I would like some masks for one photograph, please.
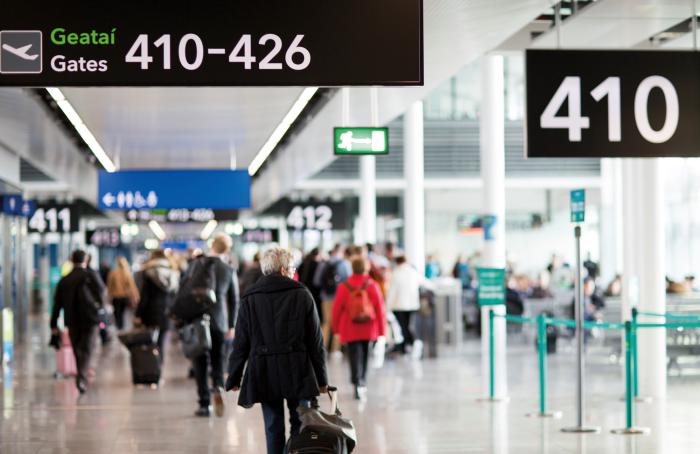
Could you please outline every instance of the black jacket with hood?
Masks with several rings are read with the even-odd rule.
[[[240,386],[239,405],[248,408],[256,403],[276,401],[282,398],[296,400],[319,396],[319,386],[327,386],[326,354],[318,316],[312,296],[302,284],[278,274],[262,276],[244,295],[238,315],[233,350],[229,359],[229,376],[226,383],[227,390]]]
[[[158,327],[165,327],[167,324],[166,310],[168,306],[170,299],[177,290],[179,277],[177,272],[171,268],[169,261],[166,259],[155,259],[147,262],[142,271],[140,292],[141,298],[135,314],[145,326]]]

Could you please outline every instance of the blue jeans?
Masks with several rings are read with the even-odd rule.
[[[284,454],[286,442],[285,432],[284,409],[284,401],[281,399],[277,401],[261,403],[263,414],[266,434],[267,454]],[[297,410],[298,406],[310,407],[310,400],[304,400],[297,401],[293,400],[288,400],[286,401],[289,412],[289,419],[291,427],[290,436],[294,436],[299,434],[301,423]]]

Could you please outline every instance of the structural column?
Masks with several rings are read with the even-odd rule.
[[[424,143],[423,104],[421,100],[412,104],[404,116],[404,173],[406,184],[404,195],[404,213],[405,251],[408,262],[414,266],[422,273],[425,268],[425,213],[424,190]]]
[[[360,180],[361,184],[360,195],[360,208],[361,236],[360,243],[370,243],[374,244],[376,241],[376,181],[375,156],[362,156],[360,159]]]
[[[637,171],[637,189],[636,193],[639,221],[636,226],[638,233],[638,242],[635,248],[638,252],[639,298],[639,307],[641,311],[650,311],[662,313],[666,312],[665,271],[665,218],[662,164],[661,159],[641,159],[636,163]],[[645,329],[639,331],[638,338],[639,354],[638,352],[640,394],[656,398],[663,398],[666,394],[666,334],[664,329]]]
[[[600,267],[601,271],[599,283],[604,285],[608,283],[621,271],[623,266],[622,225],[622,171],[620,158],[606,158],[601,160],[601,198],[600,221]]]
[[[504,69],[502,56],[489,55],[482,59],[481,85],[482,89],[480,124],[480,147],[481,173],[483,189],[483,214],[493,216],[495,222],[487,239],[485,236],[482,264],[483,267],[504,268],[506,263],[505,228],[505,155],[504,132]],[[506,324],[504,319],[496,318],[494,328],[494,337],[495,397],[507,397],[506,342]],[[482,341],[482,369],[484,373],[483,389],[487,394],[489,385],[489,336],[488,309],[483,308],[481,313]],[[495,310],[497,314],[505,314],[505,306],[496,306]]]

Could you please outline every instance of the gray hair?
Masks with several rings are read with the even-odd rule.
[[[280,273],[283,269],[288,270],[292,270],[294,263],[293,255],[288,250],[281,248],[271,248],[264,253],[260,263],[261,268],[263,275],[269,275],[275,273]]]

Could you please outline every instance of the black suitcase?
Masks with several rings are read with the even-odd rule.
[[[160,380],[161,371],[160,356],[159,351],[156,345],[153,344],[149,345],[140,345],[130,348],[131,356],[132,380],[134,384],[157,385]]]
[[[346,454],[348,453],[344,437],[332,434],[319,432],[312,430],[306,430],[290,439],[287,446],[287,454]]]
[[[317,400],[313,399],[311,408],[299,407],[298,410],[302,425],[300,434],[290,438],[286,447],[286,454],[349,454],[354,450],[357,440],[354,424],[348,419],[343,417],[338,407],[337,400],[337,388],[330,386],[328,394],[331,400],[331,414],[320,411]]]

